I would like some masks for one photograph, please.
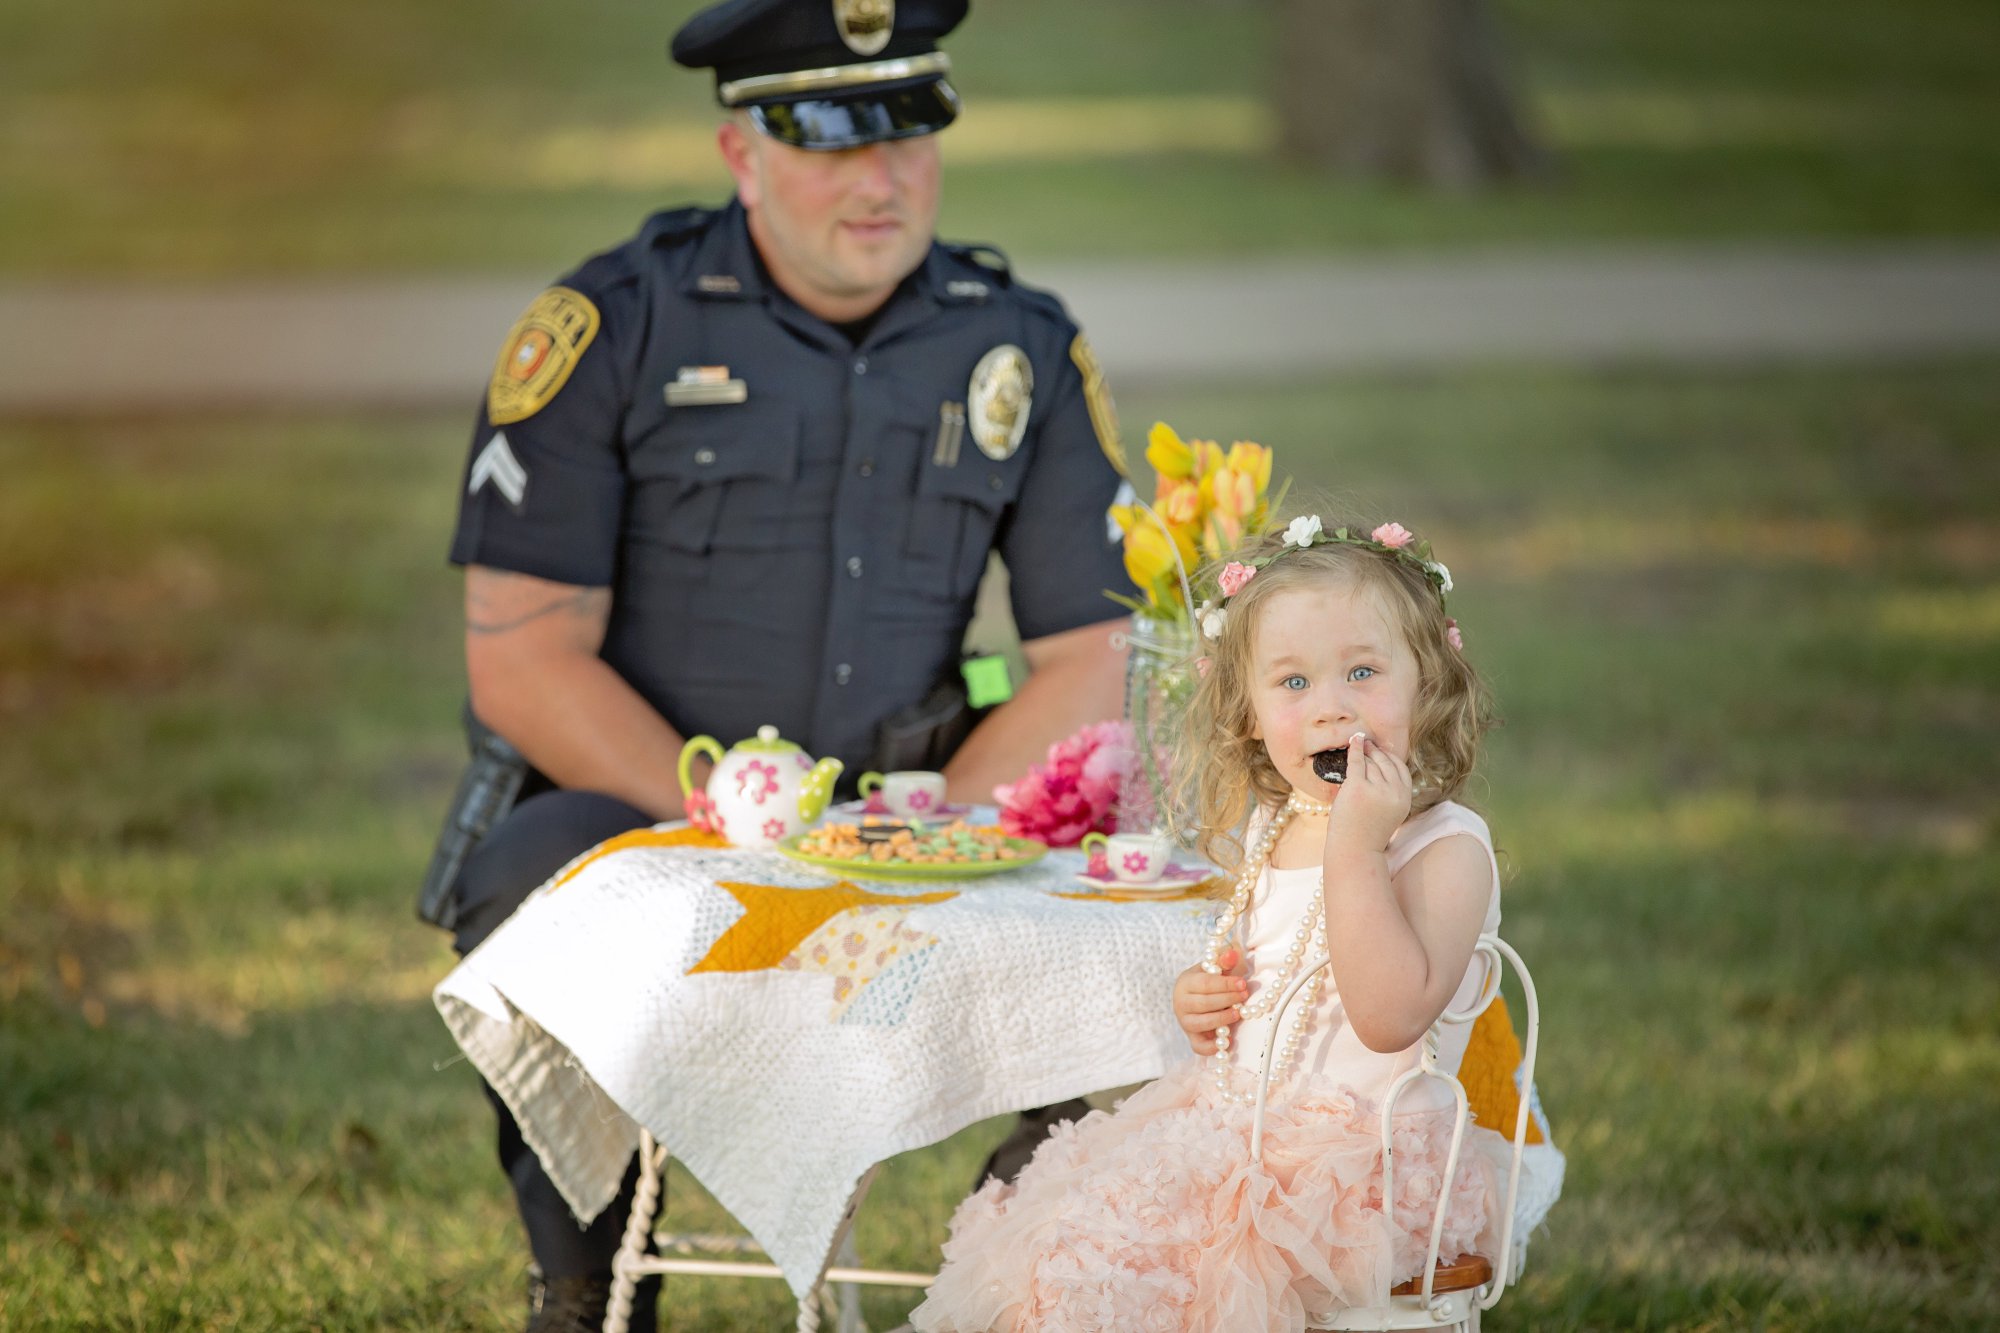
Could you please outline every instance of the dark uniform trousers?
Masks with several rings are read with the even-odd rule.
[[[592,792],[551,790],[524,800],[491,832],[467,861],[459,886],[460,907],[454,945],[461,956],[472,950],[518,909],[532,891],[571,860],[603,840],[656,822],[643,812],[612,797]],[[587,1227],[581,1227],[523,1136],[509,1109],[489,1084],[484,1087],[498,1119],[498,1160],[511,1182],[535,1259],[546,1278],[608,1275],[632,1207],[639,1169],[635,1157],[613,1202]],[[1019,1125],[992,1154],[978,1176],[1013,1179],[1054,1125],[1083,1116],[1090,1108],[1080,1099],[1022,1113]],[[657,1278],[641,1284],[633,1327],[649,1329],[658,1289]]]
[[[459,905],[454,946],[461,956],[476,947],[518,909],[531,892],[573,858],[603,840],[656,822],[647,814],[609,796],[588,792],[551,790],[523,801],[489,834],[467,861],[458,884]],[[510,1181],[537,1266],[547,1279],[609,1275],[633,1203],[639,1171],[636,1155],[613,1201],[586,1227],[581,1227],[532,1148],[528,1147],[509,1108],[490,1084],[482,1084],[498,1120],[498,1161]],[[659,1283],[656,1277],[640,1284],[632,1327],[651,1329]]]

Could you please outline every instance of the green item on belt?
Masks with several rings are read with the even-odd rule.
[[[1003,656],[992,654],[966,659],[961,668],[967,688],[967,702],[970,707],[979,708],[1006,702],[1014,696],[1007,661]]]

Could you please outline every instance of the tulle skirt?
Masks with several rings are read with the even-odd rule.
[[[1379,1109],[1341,1085],[1308,1079],[1267,1108],[1262,1166],[1249,1161],[1252,1108],[1218,1103],[1204,1063],[1191,1059],[1132,1096],[1114,1113],[1097,1112],[1055,1130],[1012,1186],[991,1179],[960,1206],[952,1220],[939,1278],[910,1320],[921,1333],[1243,1333],[1307,1328],[1308,1313],[1386,1302],[1389,1288],[1421,1270],[1450,1141],[1451,1119],[1441,1111],[1397,1115],[1394,1225],[1383,1210]],[[1441,1255],[1495,1254],[1496,1156],[1505,1146],[1491,1130],[1470,1128],[1449,1193]]]

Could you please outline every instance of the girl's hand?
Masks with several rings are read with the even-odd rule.
[[[1408,819],[1413,797],[1413,783],[1404,761],[1371,739],[1358,734],[1350,740],[1347,776],[1334,802],[1328,830],[1328,844],[1346,840],[1374,851],[1384,851],[1397,828]]]
[[[1195,1054],[1206,1056],[1218,1050],[1214,1032],[1238,1021],[1241,1016],[1237,1006],[1248,996],[1247,964],[1238,948],[1232,946],[1220,952],[1217,961],[1224,971],[1219,975],[1211,975],[1198,966],[1187,969],[1176,980],[1173,990],[1173,1011]]]

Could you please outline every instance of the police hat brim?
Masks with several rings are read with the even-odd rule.
[[[936,78],[889,89],[872,88],[826,97],[754,103],[744,108],[762,133],[787,144],[811,151],[832,151],[932,134],[955,121],[960,109],[959,97],[946,79]]]

